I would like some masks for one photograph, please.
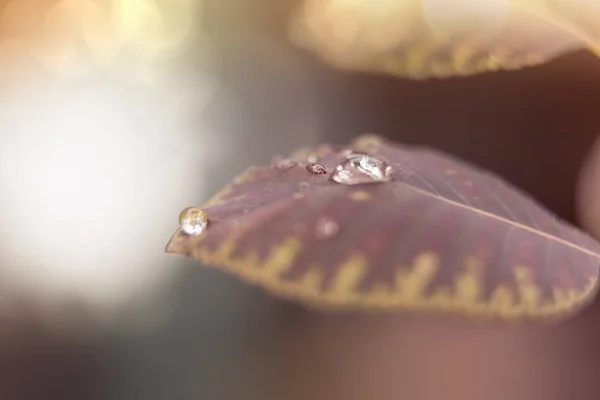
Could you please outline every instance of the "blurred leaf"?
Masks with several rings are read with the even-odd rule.
[[[600,49],[600,1],[593,0],[339,0],[304,0],[304,4],[293,17],[290,27],[292,40],[300,46],[314,51],[329,63],[339,68],[397,75],[418,79],[423,78],[473,74],[503,69],[514,69],[546,62],[567,52],[587,47],[596,52]]]
[[[297,152],[289,159],[275,160],[271,166],[249,169],[209,202],[204,209],[209,219],[208,229],[201,236],[189,236],[178,230],[167,246],[167,252],[183,254],[238,276],[278,296],[320,308],[375,311],[414,310],[464,313],[473,316],[546,319],[570,315],[593,298],[596,292],[600,246],[594,239],[551,214],[530,197],[493,175],[433,150],[391,144],[376,136],[361,136],[351,147],[341,148],[325,145]],[[348,151],[361,151],[392,166],[395,178],[389,182],[348,185],[334,182],[330,173],[348,157]],[[316,160],[330,171],[324,175],[309,172],[306,166]]]

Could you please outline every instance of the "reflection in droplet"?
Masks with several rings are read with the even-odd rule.
[[[318,220],[316,225],[315,232],[316,237],[320,240],[325,240],[330,238],[336,235],[339,231],[339,226],[337,222],[332,219],[328,217],[323,217]]]
[[[311,174],[320,175],[324,175],[328,173],[327,169],[324,165],[316,163],[314,163],[306,166],[307,172],[308,170]]]
[[[179,219],[180,227],[186,234],[196,236],[202,233],[206,228],[208,224],[208,220],[205,212],[197,208],[190,207],[183,210],[180,215]]]
[[[388,163],[372,156],[364,155],[349,158],[346,162],[337,166],[332,176],[333,181],[342,184],[351,185],[368,183],[387,182],[392,181],[394,174],[394,170]]]

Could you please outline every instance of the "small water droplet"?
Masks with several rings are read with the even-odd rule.
[[[328,173],[327,169],[324,165],[316,163],[314,163],[306,166],[307,171],[308,171],[313,174],[318,175],[324,175]]]
[[[321,217],[317,222],[315,232],[316,237],[320,240],[325,240],[330,238],[336,235],[339,231],[339,224],[331,218],[327,217]]]
[[[337,166],[332,176],[333,181],[342,184],[351,185],[369,183],[388,182],[392,180],[394,175],[394,170],[388,163],[372,156],[364,155],[351,157],[345,162]]]
[[[185,233],[189,235],[196,236],[202,233],[206,229],[208,224],[208,220],[205,212],[197,208],[190,207],[183,210],[180,215],[179,219],[180,227]]]

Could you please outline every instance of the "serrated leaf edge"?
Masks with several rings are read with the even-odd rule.
[[[580,291],[554,288],[552,299],[542,299],[541,290],[531,277],[531,269],[525,265],[514,265],[513,270],[516,283],[516,290],[505,285],[498,285],[492,292],[487,301],[482,299],[483,287],[481,276],[466,266],[464,270],[457,274],[453,287],[442,287],[429,294],[427,290],[440,267],[441,260],[434,251],[424,251],[415,257],[411,265],[398,267],[394,284],[389,286],[375,286],[367,291],[358,291],[357,287],[368,270],[368,259],[359,253],[351,254],[340,267],[328,289],[322,289],[323,277],[320,266],[312,264],[298,280],[282,280],[282,275],[292,267],[296,256],[303,246],[297,238],[288,237],[272,248],[268,257],[261,261],[257,253],[250,253],[243,256],[234,256],[236,238],[228,239],[213,251],[202,245],[202,238],[197,238],[191,247],[188,241],[181,249],[171,245],[179,234],[178,230],[166,251],[173,253],[181,253],[260,287],[275,296],[302,303],[310,307],[328,310],[345,309],[375,312],[406,311],[445,312],[485,318],[500,319],[505,321],[526,319],[551,321],[557,321],[575,313],[596,296],[598,276],[590,277],[585,288]]]

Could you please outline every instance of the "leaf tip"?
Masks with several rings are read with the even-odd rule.
[[[184,240],[183,233],[179,228],[172,236],[169,241],[165,247],[165,252],[168,254],[184,254],[182,249],[182,245]]]

